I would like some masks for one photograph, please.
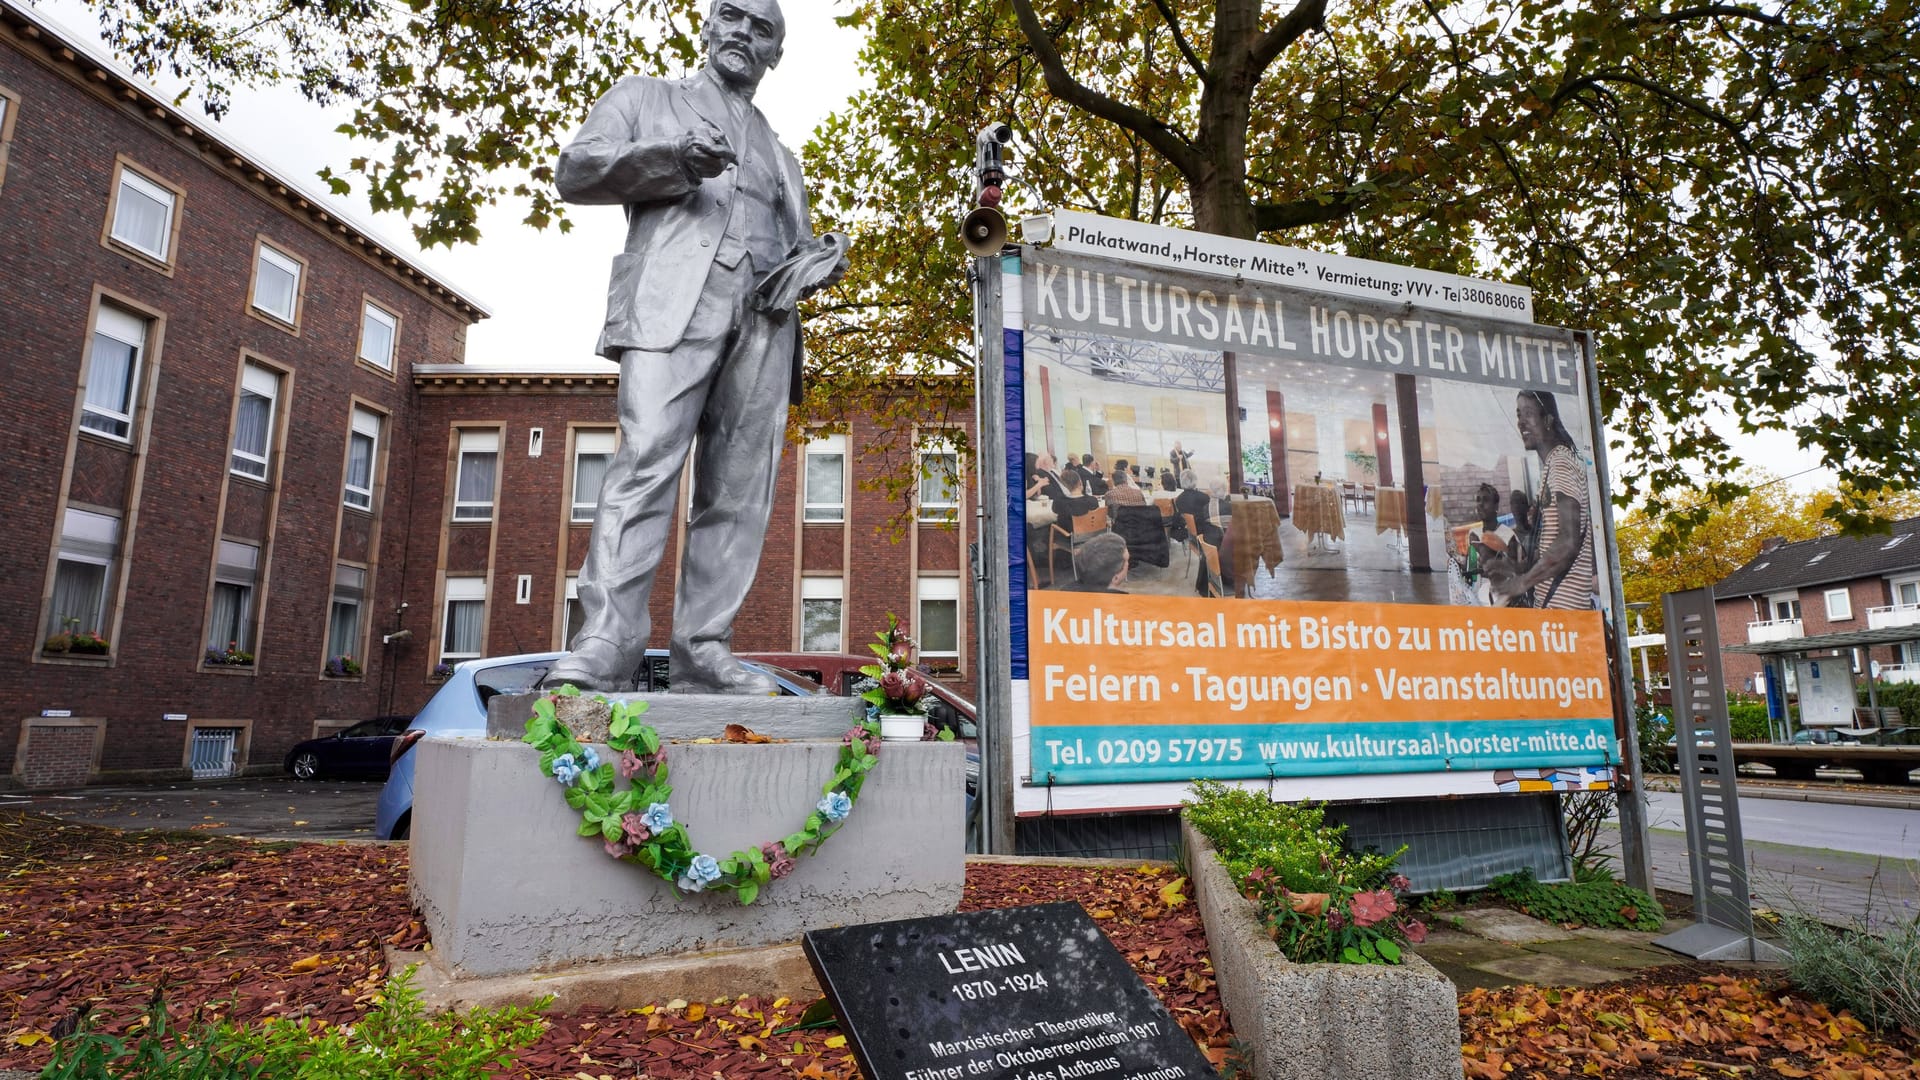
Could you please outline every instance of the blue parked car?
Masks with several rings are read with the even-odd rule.
[[[465,661],[456,666],[454,672],[414,718],[412,725],[392,743],[392,767],[376,808],[375,837],[382,840],[403,840],[409,838],[416,758],[409,752],[422,737],[485,738],[487,703],[496,695],[526,693],[535,689],[564,652],[543,653]],[[818,683],[777,666],[749,660],[742,661],[774,678],[782,695],[809,695],[826,693]],[[664,649],[647,651],[643,686],[650,691],[666,690],[668,657]]]

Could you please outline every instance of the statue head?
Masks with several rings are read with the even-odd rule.
[[[735,89],[751,94],[768,70],[776,66],[782,56],[785,33],[785,21],[777,0],[713,0],[701,30],[700,39],[710,68]]]

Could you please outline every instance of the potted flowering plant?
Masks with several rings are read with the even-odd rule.
[[[236,642],[230,641],[225,649],[209,647],[202,662],[207,666],[252,666],[255,659],[254,654],[239,648]]]
[[[433,679],[445,679],[451,676],[454,670],[454,665],[446,661],[442,661],[436,664],[432,672]]]
[[[42,650],[49,653],[105,656],[109,651],[108,642],[96,631],[78,630],[80,619],[73,617],[63,620],[64,630],[47,638],[43,643]]]
[[[345,654],[329,658],[324,665],[323,672],[325,676],[338,678],[355,677],[361,675],[363,669],[361,664],[350,656]]]
[[[929,726],[926,709],[932,702],[923,675],[912,667],[914,642],[893,614],[889,612],[887,628],[876,633],[876,642],[868,647],[880,661],[860,668],[865,678],[854,687],[868,704],[868,717],[879,721],[881,738],[888,741],[919,741],[926,737]]]

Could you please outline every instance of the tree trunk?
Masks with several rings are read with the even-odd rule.
[[[1187,176],[1198,230],[1249,240],[1257,237],[1256,219],[1246,180],[1248,129],[1255,78],[1249,64],[1252,46],[1259,35],[1261,4],[1247,0],[1217,0],[1209,66],[1210,78],[1200,101],[1196,148],[1205,159],[1203,175]]]

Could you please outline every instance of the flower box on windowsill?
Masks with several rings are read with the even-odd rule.
[[[207,649],[202,662],[204,668],[216,669],[221,668],[252,669],[255,661],[254,654],[231,646],[227,650]]]
[[[364,671],[361,663],[347,654],[329,658],[323,666],[322,676],[330,678],[352,679],[360,677]]]
[[[106,659],[110,651],[109,643],[96,633],[84,631],[58,633],[43,641],[42,651],[47,654],[74,657]]]

